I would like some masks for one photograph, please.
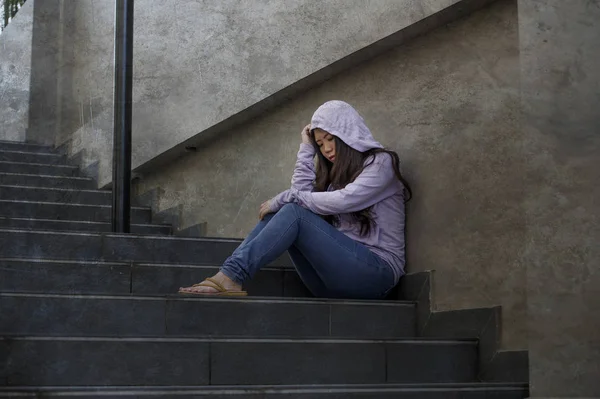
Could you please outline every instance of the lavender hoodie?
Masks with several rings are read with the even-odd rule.
[[[404,187],[395,175],[391,158],[387,153],[376,154],[374,162],[365,168],[357,178],[343,189],[324,192],[313,192],[313,183],[316,177],[314,162],[315,150],[312,145],[301,143],[290,188],[271,199],[271,210],[276,213],[285,203],[295,203],[320,215],[338,215],[340,223],[337,229],[352,239],[363,244],[386,261],[393,270],[397,282],[404,273],[405,257],[404,228],[405,224]],[[361,152],[376,148],[384,147],[373,138],[363,119],[353,107],[343,101],[329,101],[317,109],[312,118],[311,129],[320,128],[338,137],[349,146]],[[350,213],[370,207],[373,223],[370,233],[365,236],[360,236],[360,224],[352,219]]]

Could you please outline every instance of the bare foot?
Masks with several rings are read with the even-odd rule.
[[[211,278],[216,281],[221,285],[228,291],[242,291],[242,286],[236,283],[229,278],[221,272],[219,272]],[[209,286],[197,286],[185,287],[180,287],[179,292],[188,293],[215,294],[220,292],[217,289]]]

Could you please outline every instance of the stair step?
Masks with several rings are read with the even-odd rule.
[[[2,161],[0,164],[0,173],[6,173],[29,174],[38,175],[67,176],[79,176],[79,170],[77,167],[68,165],[55,165],[41,164],[18,162],[6,162]]]
[[[139,294],[171,294],[177,291],[179,287],[202,281],[206,278],[212,276],[218,272],[219,266],[177,265],[142,263],[132,265],[132,292]],[[251,296],[267,296],[304,298],[313,296],[308,290],[293,267],[263,267],[244,287]]]
[[[182,338],[105,338],[53,337],[1,337],[0,352],[4,360],[0,365],[0,379],[6,386],[75,385],[146,385],[150,386],[173,385],[185,386],[216,385],[342,384],[346,383],[361,384],[451,382],[474,382],[476,377],[477,341],[407,339],[390,341],[322,339],[204,339]]]
[[[42,145],[24,142],[0,140],[0,151],[19,151],[37,153],[52,153],[56,150],[52,146]]]
[[[86,177],[62,176],[43,175],[33,174],[0,173],[0,185],[25,186],[31,187],[50,188],[79,189],[93,189],[97,188],[94,180]]]
[[[56,188],[7,185],[0,185],[0,199],[7,200],[15,200],[34,201],[51,202],[74,203],[92,205],[105,205],[110,206],[112,203],[112,192],[104,190],[83,190]]]
[[[71,231],[94,232],[112,232],[112,225],[107,222],[83,221],[56,220],[48,219],[26,218],[16,218],[0,216],[0,228],[9,228],[52,231]],[[170,235],[172,231],[171,226],[167,225],[135,224],[131,224],[131,229],[132,233],[142,235]]]
[[[83,233],[71,232],[55,232],[9,229],[0,229],[0,257],[7,258],[19,258],[91,260],[162,263],[186,265],[221,265],[240,244],[242,240],[209,238],[196,238],[165,236],[143,236],[131,234]],[[270,265],[283,266],[291,266],[291,261],[286,252]]]
[[[330,338],[393,339],[403,337],[416,337],[415,304],[408,302],[305,299],[240,298],[195,297],[176,295],[167,297],[137,296],[107,296],[0,293],[0,335],[58,336],[149,337],[249,337]]]
[[[48,219],[78,221],[89,221],[110,222],[112,215],[112,206],[77,204],[71,204],[48,202],[41,202],[10,200],[0,200],[0,216],[8,217]],[[140,224],[148,224],[151,220],[151,212],[150,208],[145,208],[131,207],[131,219],[133,223]]]
[[[523,399],[529,395],[527,384],[497,384],[473,383],[469,384],[371,384],[359,385],[355,384],[341,385],[279,386],[274,385],[264,386],[247,386],[191,387],[110,387],[104,386],[80,388],[37,387],[33,388],[0,388],[0,397],[31,398],[45,398],[68,397],[72,399],[97,398],[108,399],[126,397],[134,397],[138,399],[160,399],[179,398],[183,399],[202,398],[218,399],[231,398],[256,399],[408,399]]]
[[[0,150],[0,161],[11,162],[18,162],[42,164],[61,164],[66,165],[66,156],[51,152],[22,151],[18,150]]]
[[[131,265],[126,263],[95,262],[37,259],[12,259],[2,258],[0,262],[0,292],[65,293],[114,294],[125,294],[130,293],[131,277]]]
[[[93,262],[65,260],[30,259],[5,259],[0,259],[0,292],[62,293],[75,294],[127,294],[131,293],[141,295],[171,295],[177,293],[178,287],[191,285],[217,273],[219,268],[215,266],[206,266],[130,263]],[[301,297],[312,297],[295,271],[286,268],[264,267],[244,287],[251,296]]]

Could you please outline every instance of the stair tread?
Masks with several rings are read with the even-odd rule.
[[[124,265],[128,265],[132,262],[107,261],[99,260],[98,261],[92,260],[69,260],[37,258],[22,258],[0,257],[0,262],[13,262],[36,263],[76,264],[103,265],[107,266]]]
[[[130,397],[161,397],[172,398],[176,397],[195,398],[199,395],[203,397],[236,397],[245,398],[290,397],[323,398],[330,397],[339,398],[344,397],[378,398],[382,397],[389,398],[409,397],[413,399],[418,395],[427,398],[437,397],[446,399],[451,395],[454,399],[465,395],[477,395],[482,398],[486,398],[492,393],[496,399],[501,396],[509,398],[526,398],[529,387],[525,384],[499,384],[495,385],[482,383],[464,384],[387,384],[372,384],[302,385],[273,385],[193,386],[161,386],[157,387],[143,386],[138,387],[108,386],[86,387],[54,387],[0,388],[0,397],[26,397],[37,398],[40,394],[46,397],[113,397],[117,396]]]
[[[408,301],[363,300],[355,299],[301,298],[268,297],[264,296],[230,297],[204,296],[197,296],[181,295],[176,293],[164,295],[132,294],[89,294],[47,293],[7,292],[0,292],[0,297],[52,298],[77,299],[118,300],[146,300],[161,301],[165,300],[174,301],[193,301],[212,302],[243,303],[249,302],[262,303],[310,304],[345,305],[378,306],[392,307],[410,306],[414,306],[416,302]]]
[[[111,224],[108,222],[92,221],[80,220],[58,219],[32,218],[15,217],[7,216],[1,216],[0,214],[0,219],[26,220],[29,221],[38,221],[64,223],[73,223],[96,224],[102,225]],[[163,224],[153,223],[149,224],[139,223],[131,223],[130,226],[151,227],[172,227],[168,224]],[[57,230],[38,230],[46,232],[50,231],[53,232]],[[87,205],[85,204],[66,204],[69,205]],[[100,205],[88,205],[91,206],[102,206]],[[57,232],[62,232],[62,230],[58,230]],[[30,229],[22,229],[28,231]]]
[[[51,164],[40,163],[28,162],[6,161],[0,161],[0,164],[6,164],[23,165],[32,166],[30,165],[39,166],[55,167],[59,168],[80,169],[75,166],[71,165]]]
[[[56,235],[87,236],[91,236],[100,237],[107,236],[127,238],[138,238],[146,240],[158,240],[204,242],[216,242],[235,243],[242,242],[242,239],[230,238],[223,238],[217,237],[213,238],[205,237],[164,236],[150,236],[131,234],[108,233],[86,232],[62,231],[51,232]],[[0,232],[11,233],[47,234],[47,231],[29,230],[25,230],[9,228],[0,228]],[[132,208],[148,210],[151,208],[137,207],[132,207]],[[99,205],[87,205],[89,206],[96,206],[109,207],[111,206]],[[66,204],[56,203],[58,205],[64,205]],[[75,204],[78,205],[85,205],[87,204]]]
[[[50,156],[61,157],[64,155],[53,152],[38,152],[24,151],[12,150],[0,149],[0,153],[9,153],[24,154],[28,154],[46,156]]]
[[[76,206],[87,207],[94,208],[92,207],[108,208],[112,208],[112,205],[92,204],[71,203],[53,202],[40,201],[20,200],[14,200],[0,199],[0,203],[20,203],[37,204],[41,204],[57,206]],[[132,206],[131,209],[147,210],[151,210],[151,207],[146,207]]]
[[[108,222],[102,222],[86,220],[80,220],[58,219],[30,218],[16,217],[8,216],[0,216],[0,219],[28,220],[44,222],[82,223],[93,224],[111,224]],[[131,223],[131,226],[141,226],[164,227],[171,227],[171,224],[151,223]],[[42,230],[46,232],[55,230]],[[73,204],[76,205],[85,205],[83,204]],[[59,230],[56,232],[60,232],[63,230]],[[95,206],[94,204],[90,206]]]
[[[323,337],[305,337],[301,338],[279,337],[241,337],[237,336],[233,337],[214,336],[208,337],[191,337],[187,336],[177,337],[152,336],[128,337],[86,336],[59,336],[25,335],[11,335],[3,334],[0,338],[0,342],[5,341],[13,342],[16,341],[54,341],[77,342],[134,342],[175,343],[179,342],[188,343],[194,342],[203,343],[248,343],[265,344],[269,343],[314,344],[379,344],[383,343],[392,344],[431,345],[455,345],[478,346],[478,340],[473,338],[447,338],[415,337],[403,337],[379,339],[333,337],[335,338]]]
[[[485,390],[494,389],[521,389],[529,387],[526,382],[493,383],[483,382],[475,382],[473,383],[425,383],[403,384],[394,383],[382,384],[322,384],[300,385],[244,385],[196,386],[102,386],[68,387],[47,386],[31,387],[0,387],[0,391],[27,391],[42,390],[50,392],[62,391],[67,392],[85,392],[96,391],[107,392],[116,391],[131,392],[144,391],[153,392],[166,390],[173,391],[183,391],[187,393],[214,391],[235,391],[246,392],[251,391],[264,392],[269,390],[280,391],[312,391],[317,392],[335,390],[342,392],[348,390],[405,390],[409,391],[420,390],[426,391],[435,390],[450,390],[473,389]]]
[[[315,337],[338,337],[364,339],[390,339],[415,337],[415,304],[403,302],[383,302],[317,298],[308,300],[258,296],[239,298],[179,295],[176,289],[169,293],[158,295],[120,293],[96,294],[63,293],[57,294],[20,292],[16,293],[0,293],[0,334],[7,336],[98,337],[228,337],[249,338],[286,337],[292,339]],[[37,315],[32,321],[31,314]]]
[[[125,266],[133,264],[137,266],[158,267],[189,268],[196,268],[201,269],[218,267],[221,265],[191,264],[173,264],[161,262],[135,261],[116,261],[94,260],[52,259],[47,258],[5,257],[0,257],[0,262],[10,262],[39,263],[69,264],[70,265],[85,264],[106,266],[117,265]],[[261,268],[261,270],[289,270],[289,266],[281,266],[271,265]]]
[[[11,176],[35,177],[51,178],[58,179],[70,180],[85,181],[92,181],[93,179],[88,177],[70,176],[53,175],[37,174],[22,173],[4,172],[0,172],[0,176],[4,175]]]
[[[91,189],[85,189],[63,188],[50,187],[30,186],[21,186],[17,185],[1,184],[0,187],[1,188],[5,187],[23,189],[47,190],[55,191],[70,192],[89,192],[101,194],[106,195],[112,195],[112,192],[107,190]],[[62,177],[60,176],[53,176],[56,177]]]
[[[58,385],[147,385],[159,386],[170,385],[183,385],[187,386],[210,385],[338,384],[355,383],[468,382],[476,382],[477,341],[398,339],[359,339],[209,338],[141,338],[59,337],[6,336],[0,339],[0,346],[7,354],[7,363],[13,366],[0,376],[7,379],[7,385],[23,386]],[[411,359],[413,368],[404,368],[406,360]]]
[[[6,217],[29,218],[35,218],[78,221],[89,221],[110,222],[112,218],[112,206],[100,204],[78,203],[60,202],[32,200],[14,200],[0,199],[0,215]],[[152,223],[151,212],[151,208],[134,206],[130,208],[130,219],[132,223],[148,224]],[[38,226],[16,226],[3,226],[4,229],[15,229],[25,232],[38,231],[42,230],[47,234],[57,234],[57,232],[52,233],[48,233],[45,228]],[[74,229],[75,230],[63,230],[66,232],[71,232],[82,231]],[[55,235],[51,237],[59,237]]]
[[[0,246],[7,248],[2,256],[14,258],[29,257],[28,242],[37,241],[38,247],[36,254],[37,258],[101,260],[133,262],[160,262],[180,264],[202,264],[207,265],[222,264],[240,244],[240,239],[210,239],[203,237],[197,237],[142,235],[136,233],[124,234],[109,232],[79,231],[42,231],[35,229],[17,229],[3,226],[0,230]],[[80,219],[108,221],[110,216],[108,208],[90,208],[95,210],[94,218],[86,216]],[[137,216],[136,223],[151,223],[149,210],[136,210],[131,216]],[[290,258],[285,253],[270,264],[293,267]],[[72,210],[82,214],[89,209],[80,207],[72,208],[58,207],[63,213],[65,219],[70,218],[66,212]]]
[[[7,148],[0,145],[0,160],[4,161],[13,162],[33,163],[54,165],[58,164],[65,165],[69,165],[69,162],[65,154],[59,153],[51,149],[37,148]]]
[[[0,139],[0,144],[18,144],[22,145],[40,147],[49,148],[53,148],[52,146],[48,145],[34,143],[26,141],[22,141],[10,140]]]

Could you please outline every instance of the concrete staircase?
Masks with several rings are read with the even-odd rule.
[[[171,237],[171,226],[152,224],[151,208],[135,207],[132,212],[134,234],[125,236],[110,234],[110,193],[96,189],[93,181],[68,164],[66,158],[49,147],[0,141],[0,397],[5,398],[250,398],[285,398],[520,399],[528,396],[527,380],[513,362],[504,362],[504,369],[490,373],[488,365],[496,353],[498,309],[430,313],[428,272],[406,276],[397,290],[385,301],[328,300],[311,298],[294,271],[287,256],[283,256],[264,269],[246,287],[252,297],[240,299],[181,297],[176,294],[177,288],[209,277],[241,241],[233,239]]]

